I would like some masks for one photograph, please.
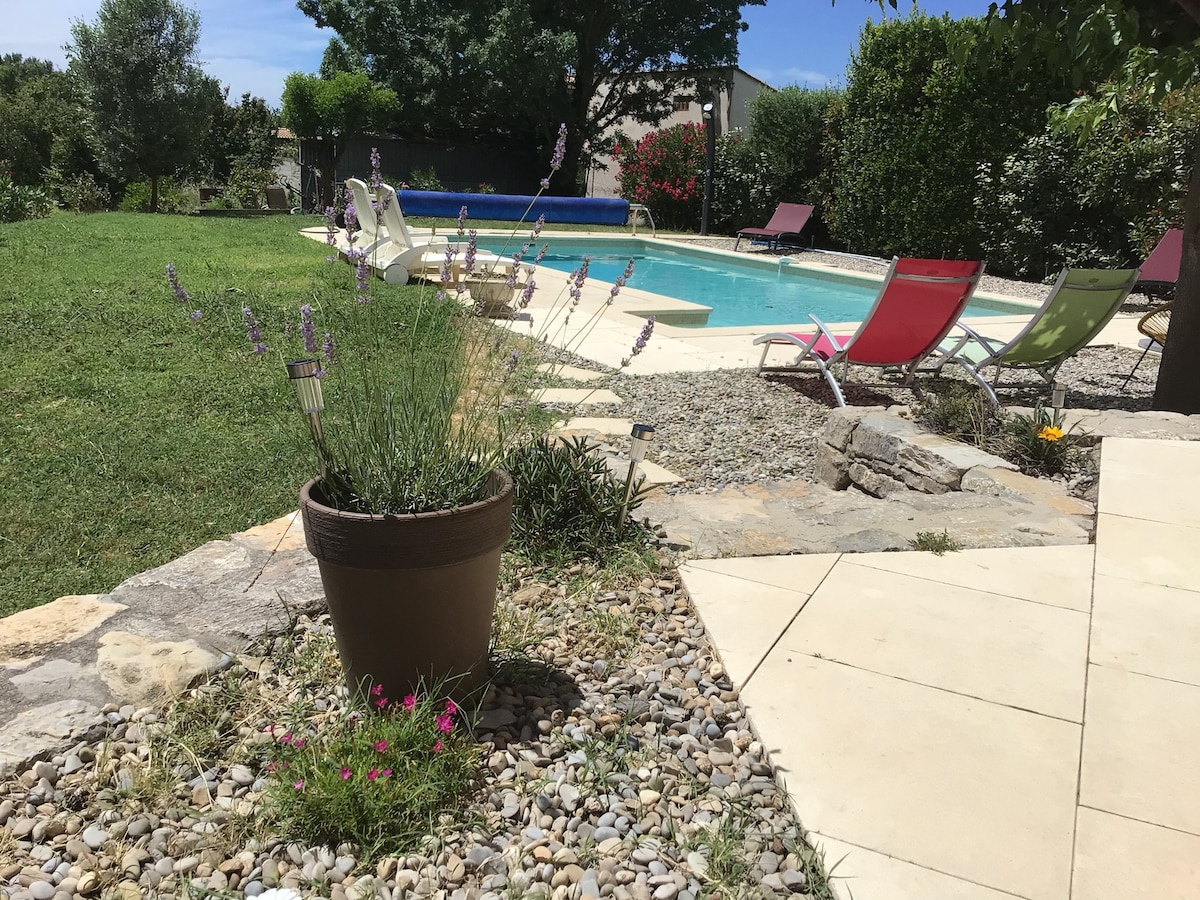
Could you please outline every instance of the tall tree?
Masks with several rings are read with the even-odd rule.
[[[347,141],[356,136],[387,128],[395,117],[397,106],[396,95],[391,90],[374,85],[366,73],[339,71],[330,79],[294,72],[286,78],[280,118],[298,137],[314,141],[320,180],[319,189],[321,206],[334,205],[333,187],[335,166],[345,148]]]
[[[64,119],[73,117],[77,112],[69,106],[69,89],[65,73],[55,70],[52,63],[15,54],[0,56],[0,167],[9,172],[17,184],[40,184],[45,170],[49,165],[54,138]]]
[[[203,132],[224,100],[219,84],[200,69],[196,52],[199,30],[199,15],[175,0],[102,0],[95,23],[76,20],[71,26],[72,41],[64,48],[70,61],[69,70],[81,87],[81,98],[94,120],[98,154],[107,170],[125,177],[141,176],[151,180],[150,210],[157,211],[160,178],[186,168],[194,162]]]
[[[587,152],[613,124],[625,118],[656,126],[670,113],[673,95],[695,89],[706,90],[712,72],[737,63],[737,37],[744,28],[741,7],[765,4],[763,0],[415,0],[298,0],[298,7],[321,26],[335,29],[349,50],[363,58],[371,76],[398,92],[402,127],[414,133],[501,135],[533,139],[550,155],[560,122],[569,126],[565,159],[550,188],[558,194],[578,194]]]
[[[1089,0],[1067,3],[1056,0],[1006,0],[992,5],[987,17],[989,40],[961,48],[964,56],[973,51],[985,56],[1005,41],[1014,40],[1024,46],[1036,45],[1075,71],[1080,80],[1096,64],[1118,73],[1117,79],[1100,90],[1111,105],[1131,83],[1138,83],[1152,96],[1164,96],[1168,91],[1200,82],[1200,0]],[[1200,414],[1200,134],[1197,134],[1192,172],[1184,204],[1183,260],[1176,289],[1169,338],[1164,348],[1153,404],[1154,408],[1188,414]],[[1088,104],[1092,118],[1075,122],[1086,130],[1103,114],[1107,104]],[[894,9],[898,0],[887,0]]]

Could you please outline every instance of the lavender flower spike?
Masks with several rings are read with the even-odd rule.
[[[559,128],[558,135],[552,156],[550,165],[551,175],[560,170],[565,158],[567,133],[567,126],[563,122]],[[540,185],[543,190],[548,189],[550,185],[550,177],[548,176],[541,180]]]
[[[370,158],[371,170],[370,181],[370,185],[373,191],[378,191],[382,184],[381,167],[381,160],[378,148],[372,147]]]
[[[655,316],[648,316],[646,322],[631,350],[631,356],[622,359],[621,366],[625,367],[629,365],[633,357],[639,355],[645,348],[653,332],[655,320]]]
[[[324,372],[336,364],[337,360],[337,346],[330,332],[325,332],[322,345],[322,349],[325,361],[322,371]]]
[[[178,301],[185,304],[189,302],[190,297],[187,291],[183,288],[178,279],[175,267],[173,263],[168,263],[166,267],[166,271],[168,282]]]
[[[459,236],[463,235],[465,228],[465,221],[467,217],[467,206],[462,204],[457,220],[457,232]]]
[[[524,288],[521,293],[518,303],[519,309],[524,309],[530,302],[536,288],[536,283],[533,278],[529,278],[526,283]]]
[[[247,336],[250,343],[254,345],[254,352],[259,355],[265,354],[268,350],[268,347],[264,341],[264,337],[251,309],[245,306],[242,311],[247,331]]]
[[[634,268],[634,260],[630,258],[623,274],[617,276],[611,289],[609,298],[606,304],[611,304],[616,298],[621,289],[626,285],[628,278],[632,275]]]
[[[315,332],[315,327],[312,317],[312,308],[310,304],[305,304],[300,307],[301,323],[301,330],[305,351],[310,354],[315,354],[317,351]]]
[[[545,214],[541,214],[535,222],[530,238],[530,243],[535,242],[544,227],[545,221]]]
[[[472,229],[468,231],[468,237],[467,246],[464,259],[464,267],[465,273],[469,275],[473,273],[475,268],[477,251],[477,230]]]

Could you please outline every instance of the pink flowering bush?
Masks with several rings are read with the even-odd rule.
[[[635,143],[619,143],[615,148],[613,157],[619,166],[618,177],[621,196],[630,202],[644,204],[650,208],[661,227],[694,230],[699,227],[703,194],[705,159],[705,130],[702,124],[684,123],[659,131],[651,132]]]
[[[397,699],[387,698],[376,685],[365,702],[332,723],[323,723],[315,716],[299,716],[295,722],[271,724],[268,730],[274,741],[265,767],[270,781],[269,795],[279,834],[314,844],[358,843],[364,860],[415,849],[423,837],[435,832],[439,816],[463,806],[477,778],[479,751],[467,735],[458,707],[438,690]]]

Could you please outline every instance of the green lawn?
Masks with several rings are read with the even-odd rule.
[[[327,247],[297,234],[299,228],[319,221],[308,217],[221,219],[114,213],[80,216],[60,212],[48,219],[0,226],[0,339],[4,363],[0,388],[0,616],[68,594],[107,591],[128,576],[165,562],[205,542],[271,519],[295,508],[298,489],[315,468],[281,362],[288,351],[273,342],[270,354],[252,355],[239,310],[249,304],[266,324],[296,319],[298,305],[311,302],[336,323],[354,303],[354,272],[343,263],[327,264]],[[417,288],[392,288],[375,279],[372,288],[377,304],[405,307]],[[163,269],[171,261],[196,302],[181,306],[168,287]],[[191,322],[187,314],[199,306],[207,311],[202,322]]]

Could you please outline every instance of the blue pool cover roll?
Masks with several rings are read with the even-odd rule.
[[[629,202],[619,198],[590,198],[545,196],[537,197],[518,195],[401,190],[398,195],[404,215],[456,218],[463,206],[467,207],[469,219],[519,221],[532,201],[533,205],[526,217],[530,224],[543,214],[547,224],[568,224],[624,225],[628,216]]]

